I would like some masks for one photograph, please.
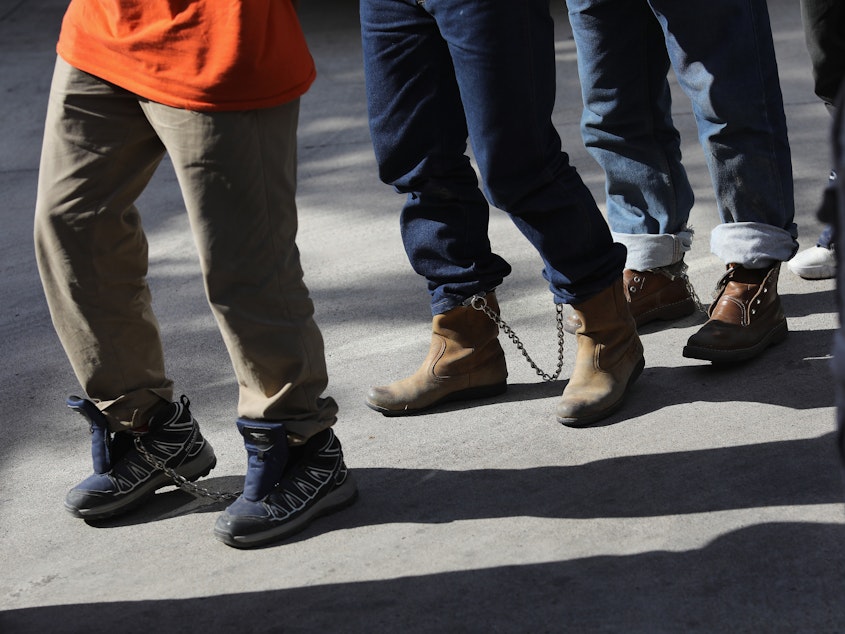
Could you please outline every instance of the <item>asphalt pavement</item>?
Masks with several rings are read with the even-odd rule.
[[[384,418],[363,405],[367,388],[413,372],[429,348],[430,318],[425,284],[410,270],[398,234],[401,197],[379,182],[368,134],[357,13],[355,0],[304,0],[301,16],[320,76],[302,102],[300,133],[299,245],[326,345],[332,394],[342,408],[336,429],[361,489],[357,505],[319,521],[288,542],[252,551],[232,550],[211,536],[221,505],[172,488],[162,489],[148,506],[113,520],[87,524],[63,510],[63,495],[90,472],[89,435],[83,422],[63,405],[65,397],[79,389],[51,325],[35,267],[31,235],[41,135],[64,0],[0,0],[0,298],[0,632],[558,632],[845,632],[845,496],[834,447],[834,412],[829,350],[837,322],[833,280],[805,281],[782,268],[780,288],[790,327],[789,339],[751,363],[724,369],[681,357],[682,346],[705,319],[700,313],[662,328],[642,328],[647,366],[622,411],[594,427],[573,430],[555,422],[554,409],[574,360],[574,340],[567,338],[561,379],[544,383],[511,342],[504,340],[511,379],[506,395],[407,418]],[[241,487],[246,455],[234,425],[237,389],[224,348],[203,295],[198,263],[172,167],[165,161],[139,203],[150,244],[150,278],[171,376],[185,394],[218,456],[218,466],[201,484],[218,492]],[[802,247],[812,246],[822,226],[814,215],[829,170],[829,116],[814,95],[797,1],[769,1],[793,152],[797,213]],[[494,247],[515,269],[498,291],[504,317],[540,368],[551,371],[557,362],[554,310],[537,255],[504,214],[494,209],[489,230]],[[676,88],[675,116],[697,201],[692,218],[697,240],[687,258],[691,280],[705,303],[724,267],[708,250],[717,210],[687,99]],[[578,131],[580,104],[575,54],[561,0],[556,0],[558,97],[554,120],[574,164],[600,201],[604,177],[583,148]]]

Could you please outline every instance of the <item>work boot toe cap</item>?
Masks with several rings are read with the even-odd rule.
[[[377,411],[400,411],[407,408],[407,404],[402,403],[400,399],[397,399],[393,391],[388,386],[374,386],[368,392],[366,398],[366,404],[371,408]]]

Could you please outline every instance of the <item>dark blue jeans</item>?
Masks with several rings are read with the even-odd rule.
[[[488,236],[489,202],[508,213],[543,259],[545,276],[557,303],[578,303],[603,290],[621,276],[626,250],[614,242],[594,200],[565,153],[551,119],[556,90],[553,27],[548,0],[425,0],[361,0],[360,12],[371,135],[381,179],[407,197],[401,216],[402,239],[413,270],[427,279],[435,315],[460,305],[467,297],[496,288],[510,272],[510,265],[492,251]],[[485,199],[466,151],[468,137],[484,184]]]

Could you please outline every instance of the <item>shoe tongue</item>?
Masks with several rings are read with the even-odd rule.
[[[91,452],[94,472],[98,474],[108,473],[113,465],[110,453],[111,437],[107,419],[92,401],[75,396],[70,396],[67,401],[67,405],[86,419],[89,423],[91,434]]]

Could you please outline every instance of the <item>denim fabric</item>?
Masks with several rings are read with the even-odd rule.
[[[736,222],[718,225],[711,233],[711,251],[721,260],[726,263],[736,263],[751,269],[766,268],[775,263],[789,260],[795,254],[796,244],[792,236],[784,230],[767,224],[748,222]]]
[[[556,90],[553,27],[548,0],[491,3],[485,0],[361,0],[360,13],[371,134],[381,180],[407,195],[400,221],[403,242],[413,269],[428,280],[433,315],[448,311],[474,294],[496,288],[511,271],[509,264],[492,251],[488,235],[489,202],[506,212],[541,255],[545,276],[557,303],[573,303],[587,299],[610,285],[622,274],[624,247],[613,244],[608,228],[591,195],[565,153],[551,119]],[[466,151],[469,138],[484,186],[485,197]]]
[[[801,0],[802,21],[807,49],[812,63],[815,93],[825,104],[833,116],[834,104],[839,87],[845,77],[845,4],[840,0]]]
[[[828,226],[823,229],[817,241],[817,246],[825,248],[832,248],[834,238],[833,234],[833,230],[831,226]]]
[[[680,261],[686,252],[690,250],[692,244],[694,232],[688,228],[675,233],[649,234],[622,234],[613,232],[612,235],[614,240],[626,246],[627,250],[626,268],[641,271],[668,266]]]
[[[672,121],[668,71],[671,65],[685,94],[690,97],[722,224],[711,238],[711,250],[727,261],[743,264],[786,259],[797,249],[790,150],[769,20],[765,0],[567,0],[570,20],[577,47],[583,102],[582,133],[587,148],[605,171],[608,219],[615,234],[677,234],[686,228],[694,197],[681,161],[679,134]],[[754,249],[737,249],[736,235],[752,235]],[[725,225],[746,222],[742,229]],[[663,243],[654,240],[656,250]]]

